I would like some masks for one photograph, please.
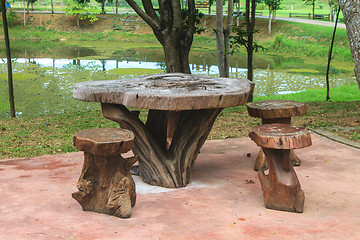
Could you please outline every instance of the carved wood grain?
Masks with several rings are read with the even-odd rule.
[[[262,148],[266,158],[269,171],[266,175],[264,165],[261,165],[258,173],[263,192],[265,206],[270,209],[282,210],[301,213],[303,210],[305,197],[296,174],[290,161],[290,150],[284,149],[276,149]]]
[[[149,113],[147,122],[156,122],[154,118],[160,117],[161,124],[144,124],[123,105],[102,103],[102,109],[104,117],[119,123],[121,127],[131,130],[135,135],[135,140],[133,150],[134,153],[139,156],[139,161],[140,175],[144,181],[152,185],[160,186],[170,188],[177,188],[186,186],[190,179],[191,171],[197,156],[209,133],[218,114],[223,110],[221,109],[189,110],[181,111],[177,123],[172,139],[170,147],[166,147],[167,134],[163,134],[167,127],[162,123],[165,123],[167,111],[159,112],[155,115]]]

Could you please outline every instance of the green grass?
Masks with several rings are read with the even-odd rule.
[[[277,11],[277,16],[288,17],[290,12],[293,13],[312,13],[312,6],[305,5],[303,0],[291,0],[289,1],[281,1],[281,9]],[[330,8],[327,0],[317,0],[315,7],[315,14],[329,14]],[[49,0],[39,1],[34,4],[34,10],[47,11],[51,10]],[[263,3],[259,3],[257,6],[257,12],[261,12],[265,15],[268,15],[268,7]],[[23,10],[23,3],[21,2],[19,7],[19,2],[16,0],[10,0],[11,5],[13,10]],[[64,9],[63,1],[54,0],[54,11],[63,11]],[[120,2],[119,12],[134,11],[124,2]],[[105,9],[106,12],[110,12],[115,11],[115,2],[112,4],[106,4]],[[240,0],[240,7],[241,11],[245,11],[245,0]],[[100,8],[100,4],[99,4],[93,0],[91,0],[90,4],[99,8]],[[206,14],[208,13],[208,9],[199,9]],[[228,10],[226,3],[224,6],[224,11]],[[215,6],[212,7],[212,12],[215,13]],[[155,1],[154,3],[157,8],[157,2]],[[238,6],[235,6],[236,11]],[[342,18],[342,15],[339,17]]]
[[[4,159],[18,157],[29,157],[42,155],[64,153],[77,151],[73,146],[73,136],[78,132],[86,129],[104,127],[118,127],[118,124],[104,118],[100,110],[89,110],[79,112],[57,115],[34,117],[26,117],[18,119],[0,120],[0,159]],[[308,128],[314,128],[323,127],[328,128],[334,126],[349,126],[349,124],[357,124],[360,117],[360,101],[355,101],[351,102],[306,102],[308,112],[305,116],[294,118],[294,124]],[[240,107],[227,108],[219,115],[209,136],[209,139],[223,139],[231,137],[245,137],[252,126],[260,124],[260,120],[250,117],[247,113],[246,106],[238,106]],[[360,126],[348,132],[335,132],[354,141],[360,142]],[[140,120],[145,121],[146,115],[146,110],[141,110]]]
[[[254,101],[274,99],[288,100],[304,102],[325,101],[326,99],[326,88],[322,88],[320,89],[311,89],[301,92],[290,94],[282,95],[278,95],[260,96],[255,98]],[[330,99],[332,102],[355,101],[360,101],[360,93],[359,89],[357,85],[352,85],[350,86],[343,86],[334,88],[330,88]]]

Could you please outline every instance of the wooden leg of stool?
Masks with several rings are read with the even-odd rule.
[[[130,171],[131,166],[136,162],[136,157],[125,159],[120,156],[122,155],[108,156],[98,156],[88,152],[84,152],[84,163],[80,177],[78,181],[77,187],[79,191],[72,194],[72,197],[80,203],[84,211],[92,211],[117,216],[123,218],[128,218],[131,214],[131,208],[135,205],[136,197],[135,184],[131,176]]]
[[[255,162],[254,166],[254,170],[257,171],[259,170],[261,165],[264,164],[265,168],[267,168],[267,164],[266,162],[264,153],[262,149],[260,149]],[[294,152],[293,150],[290,150],[290,160],[293,166],[300,166],[301,162],[301,161]]]
[[[293,150],[290,150],[290,159],[293,166],[300,166],[301,162],[301,161],[294,152]]]
[[[290,161],[290,150],[263,148],[269,170],[268,169],[268,174],[265,174],[266,167],[262,164],[258,172],[260,182],[262,187],[265,206],[270,209],[280,210],[294,212],[303,212],[304,201],[305,197],[296,174]]]
[[[254,169],[256,171],[258,171],[259,170],[261,165],[265,164],[266,165],[264,152],[262,151],[264,150],[260,149],[255,162]]]

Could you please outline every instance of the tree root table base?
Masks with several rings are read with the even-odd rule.
[[[102,103],[102,110],[104,117],[119,123],[121,127],[133,131],[136,137],[133,148],[134,154],[138,155],[139,169],[139,174],[145,182],[153,185],[171,188],[176,188],[185,187],[190,180],[191,170],[197,157],[199,152],[212,128],[214,121],[222,109],[191,110],[177,111],[149,110],[147,121],[145,125],[138,117],[138,112],[132,112],[122,105]]]

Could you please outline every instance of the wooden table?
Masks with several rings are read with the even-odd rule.
[[[218,114],[226,107],[242,105],[246,103],[249,94],[253,92],[254,84],[246,79],[217,78],[177,73],[159,74],[137,78],[106,81],[86,82],[75,84],[73,96],[79,100],[93,102],[101,102],[103,115],[108,119],[118,122],[123,128],[131,130],[135,135],[135,141],[133,149],[134,154],[138,155],[140,174],[144,181],[150,184],[171,188],[177,188],[186,186],[190,179],[191,171],[200,149],[204,143]],[[130,111],[124,106],[149,110],[145,125],[138,117],[139,111]]]

